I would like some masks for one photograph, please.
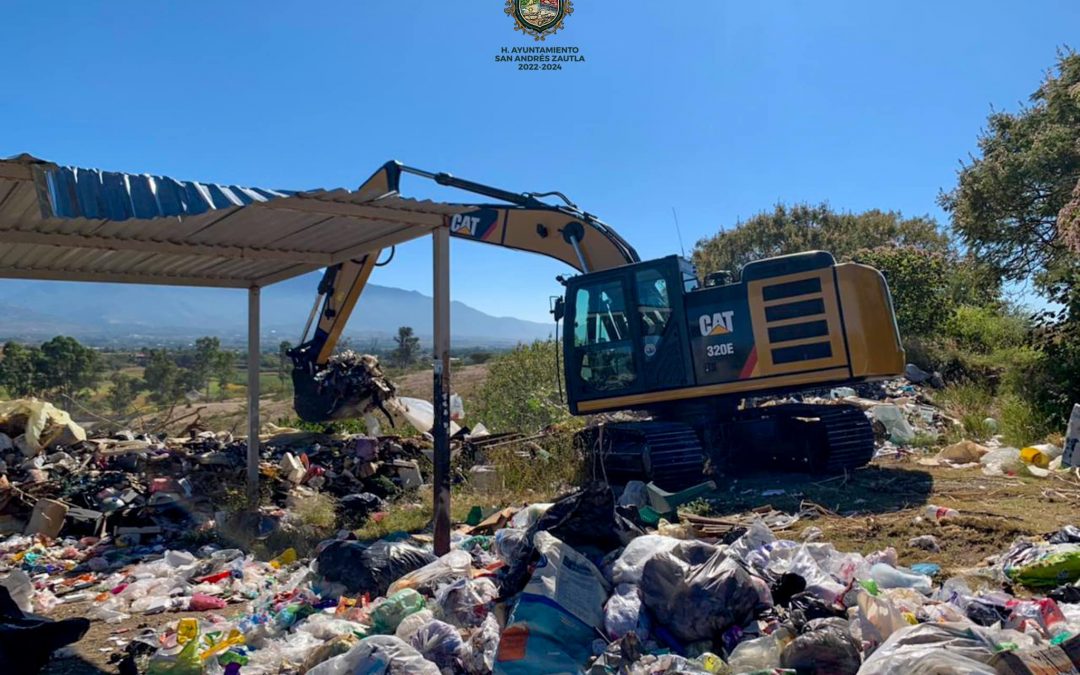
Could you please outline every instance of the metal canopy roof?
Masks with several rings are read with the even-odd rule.
[[[463,206],[401,198],[397,193],[375,196],[347,190],[284,191],[180,181],[168,178],[64,167],[23,154],[0,162],[0,278],[13,278],[228,287],[260,287],[428,234],[446,223],[448,216],[468,210]]]

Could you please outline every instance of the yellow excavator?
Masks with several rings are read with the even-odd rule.
[[[568,408],[575,415],[637,410],[641,419],[603,423],[584,438],[601,459],[610,482],[647,479],[668,490],[700,482],[707,458],[718,469],[747,465],[813,472],[834,472],[867,464],[874,454],[873,426],[859,408],[842,404],[816,405],[800,403],[754,405],[755,399],[846,385],[902,374],[905,361],[887,282],[875,268],[853,263],[837,263],[829,252],[813,251],[755,261],[744,266],[736,282],[728,271],[712,271],[702,279],[689,261],[676,255],[645,261],[611,228],[558,193],[516,193],[438,173],[431,173],[390,161],[360,188],[373,197],[398,193],[402,174],[411,174],[499,201],[495,204],[470,204],[447,220],[451,236],[541,254],[563,261],[580,273],[561,280],[566,292],[552,307],[557,327],[562,320],[561,349]],[[353,414],[357,406],[343,406],[340,396],[321,391],[317,375],[324,369],[351,313],[382,253],[375,250],[363,257],[326,269],[301,344],[292,351],[296,411],[306,421],[325,421]]]

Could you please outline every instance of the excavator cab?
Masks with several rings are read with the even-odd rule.
[[[564,339],[568,392],[572,410],[579,401],[638,395],[657,390],[684,387],[693,384],[685,320],[684,294],[698,285],[690,262],[676,255],[575,277],[567,282]]]

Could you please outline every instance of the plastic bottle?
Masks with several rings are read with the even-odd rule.
[[[884,563],[877,563],[871,567],[870,573],[872,578],[880,589],[901,588],[911,588],[928,596],[932,590],[932,583],[930,577],[906,570],[898,569]]]
[[[952,508],[933,505],[927,505],[925,508],[925,512],[927,516],[938,521],[956,517],[960,515],[958,511]]]

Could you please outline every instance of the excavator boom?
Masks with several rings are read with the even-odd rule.
[[[637,252],[612,229],[592,215],[580,210],[561,193],[517,193],[458,178],[445,173],[433,173],[388,161],[357,190],[359,197],[373,200],[399,192],[401,175],[410,174],[429,179],[440,185],[460,189],[504,202],[500,204],[477,203],[455,204],[461,209],[446,219],[452,237],[541,254],[559,260],[581,272],[599,271],[640,261]],[[319,398],[312,378],[331,356],[374,268],[380,265],[381,250],[374,250],[356,258],[327,268],[318,288],[318,294],[299,346],[292,350],[297,409],[302,418],[320,422],[346,413]],[[558,197],[563,204],[543,202],[544,197]]]

